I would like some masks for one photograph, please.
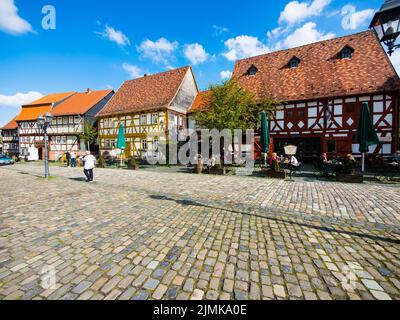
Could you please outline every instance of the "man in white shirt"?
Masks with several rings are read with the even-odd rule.
[[[86,182],[92,182],[93,180],[93,169],[95,168],[96,162],[96,158],[89,152],[91,151],[87,151],[86,154],[87,155],[83,158],[84,164],[84,173],[87,178]]]

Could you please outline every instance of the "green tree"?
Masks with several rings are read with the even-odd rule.
[[[85,123],[84,129],[84,133],[80,135],[80,139],[84,141],[86,144],[89,151],[90,151],[90,145],[94,144],[96,141],[98,134],[97,129],[94,125],[89,123]]]
[[[273,116],[274,111],[276,111],[280,103],[271,98],[257,98],[255,94],[244,88],[240,87],[236,80],[233,79],[218,85],[211,85],[206,95],[201,110],[195,114],[196,123],[199,128],[225,130],[224,129],[231,130],[232,134],[235,129],[240,129],[244,132],[249,129],[258,130],[261,123],[260,113],[264,110],[270,118]]]

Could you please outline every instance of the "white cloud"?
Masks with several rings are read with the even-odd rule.
[[[215,30],[215,35],[218,36],[224,33],[229,32],[229,29],[226,27],[219,26],[217,25],[213,25],[213,29]]]
[[[197,43],[193,43],[195,44],[191,44],[185,45],[184,52],[185,57],[194,65],[197,65],[203,63],[208,60],[209,56],[209,54],[207,53],[202,45]]]
[[[128,64],[129,63],[124,63],[122,66],[123,69],[129,74],[132,79],[135,79],[143,76],[144,73],[143,72],[140,68],[134,65]]]
[[[151,59],[154,62],[159,62],[168,63],[172,56],[175,50],[178,48],[179,44],[178,42],[171,42],[165,38],[161,38],[156,41],[152,41],[148,39],[142,42],[140,46],[137,47],[138,52],[143,55],[143,57]]]
[[[0,107],[20,107],[23,105],[28,104],[44,96],[39,92],[34,91],[30,91],[26,93],[15,93],[17,94],[11,96],[3,95],[0,94]]]
[[[302,21],[308,18],[319,15],[323,12],[324,8],[330,4],[331,0],[314,0],[311,2],[305,2],[293,1],[288,3],[285,8],[281,13],[279,20],[279,23],[283,23],[294,24]]]
[[[113,27],[106,25],[106,27],[104,31],[99,33],[103,38],[116,43],[117,44],[122,47],[129,46],[130,46],[130,41],[127,36],[120,31],[113,28]]]
[[[256,37],[244,35],[235,38],[231,38],[225,42],[225,45],[229,50],[223,54],[229,61],[236,61],[236,60],[254,56],[259,55],[270,52],[269,48],[264,44]]]
[[[0,0],[0,29],[8,33],[17,35],[33,31],[31,26],[29,22],[25,20],[18,15],[18,9],[15,5],[13,0]]]
[[[317,25],[313,22],[308,22],[301,27],[297,29],[291,34],[282,41],[278,42],[275,49],[279,50],[280,49],[284,49],[296,47],[316,42],[331,39],[335,37],[335,33],[328,33],[324,34],[316,29]]]
[[[400,75],[400,51],[398,50],[397,50],[392,54],[393,55],[389,57],[394,67],[399,75]]]
[[[361,11],[357,11],[355,6],[351,5],[347,5],[342,8],[341,15],[343,16],[342,23],[342,28],[346,30],[355,30],[361,27],[370,22],[373,16],[375,11],[372,9],[366,9]]]
[[[230,79],[232,76],[232,72],[228,70],[226,71],[221,71],[220,74],[221,79],[224,80]]]

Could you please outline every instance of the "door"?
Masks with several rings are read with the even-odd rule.
[[[43,148],[39,148],[38,151],[38,158],[41,162],[43,159]]]

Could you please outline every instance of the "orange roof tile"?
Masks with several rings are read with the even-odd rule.
[[[53,116],[72,115],[82,115],[86,113],[98,103],[105,98],[114,91],[112,90],[102,90],[100,91],[92,91],[89,93],[83,92],[85,93],[78,93],[72,96],[54,108],[51,112]]]
[[[122,113],[143,111],[166,107],[170,104],[176,95],[181,85],[186,74],[191,67],[185,67],[177,69],[128,81],[125,82],[105,107],[98,115],[104,116]]]
[[[65,93],[60,93],[50,94],[39,99],[31,103],[24,105],[27,106],[42,105],[47,104],[51,104],[59,102],[71,96],[77,92],[67,92]]]
[[[37,119],[39,115],[45,115],[46,113],[51,111],[51,105],[47,105],[45,106],[24,106],[21,111],[19,115],[16,117],[15,121],[19,122],[24,121],[33,121]]]
[[[197,96],[188,112],[189,113],[194,113],[198,111],[203,111],[204,109],[204,104],[208,94],[209,94],[209,91],[202,91],[204,92],[200,92]]]
[[[248,89],[261,97],[272,97],[282,102],[296,101],[382,92],[400,91],[400,79],[379,42],[372,30],[361,33],[311,44],[287,50],[275,52],[238,61],[235,66],[233,76],[239,81],[240,85]],[[354,51],[351,59],[339,59],[338,55],[345,46],[350,46]],[[295,56],[301,61],[297,68],[288,68],[288,62]],[[248,75],[248,71],[253,65],[259,70],[255,76]]]
[[[16,117],[13,119],[2,128],[0,129],[5,130],[14,130],[18,128],[18,125],[16,121]]]

